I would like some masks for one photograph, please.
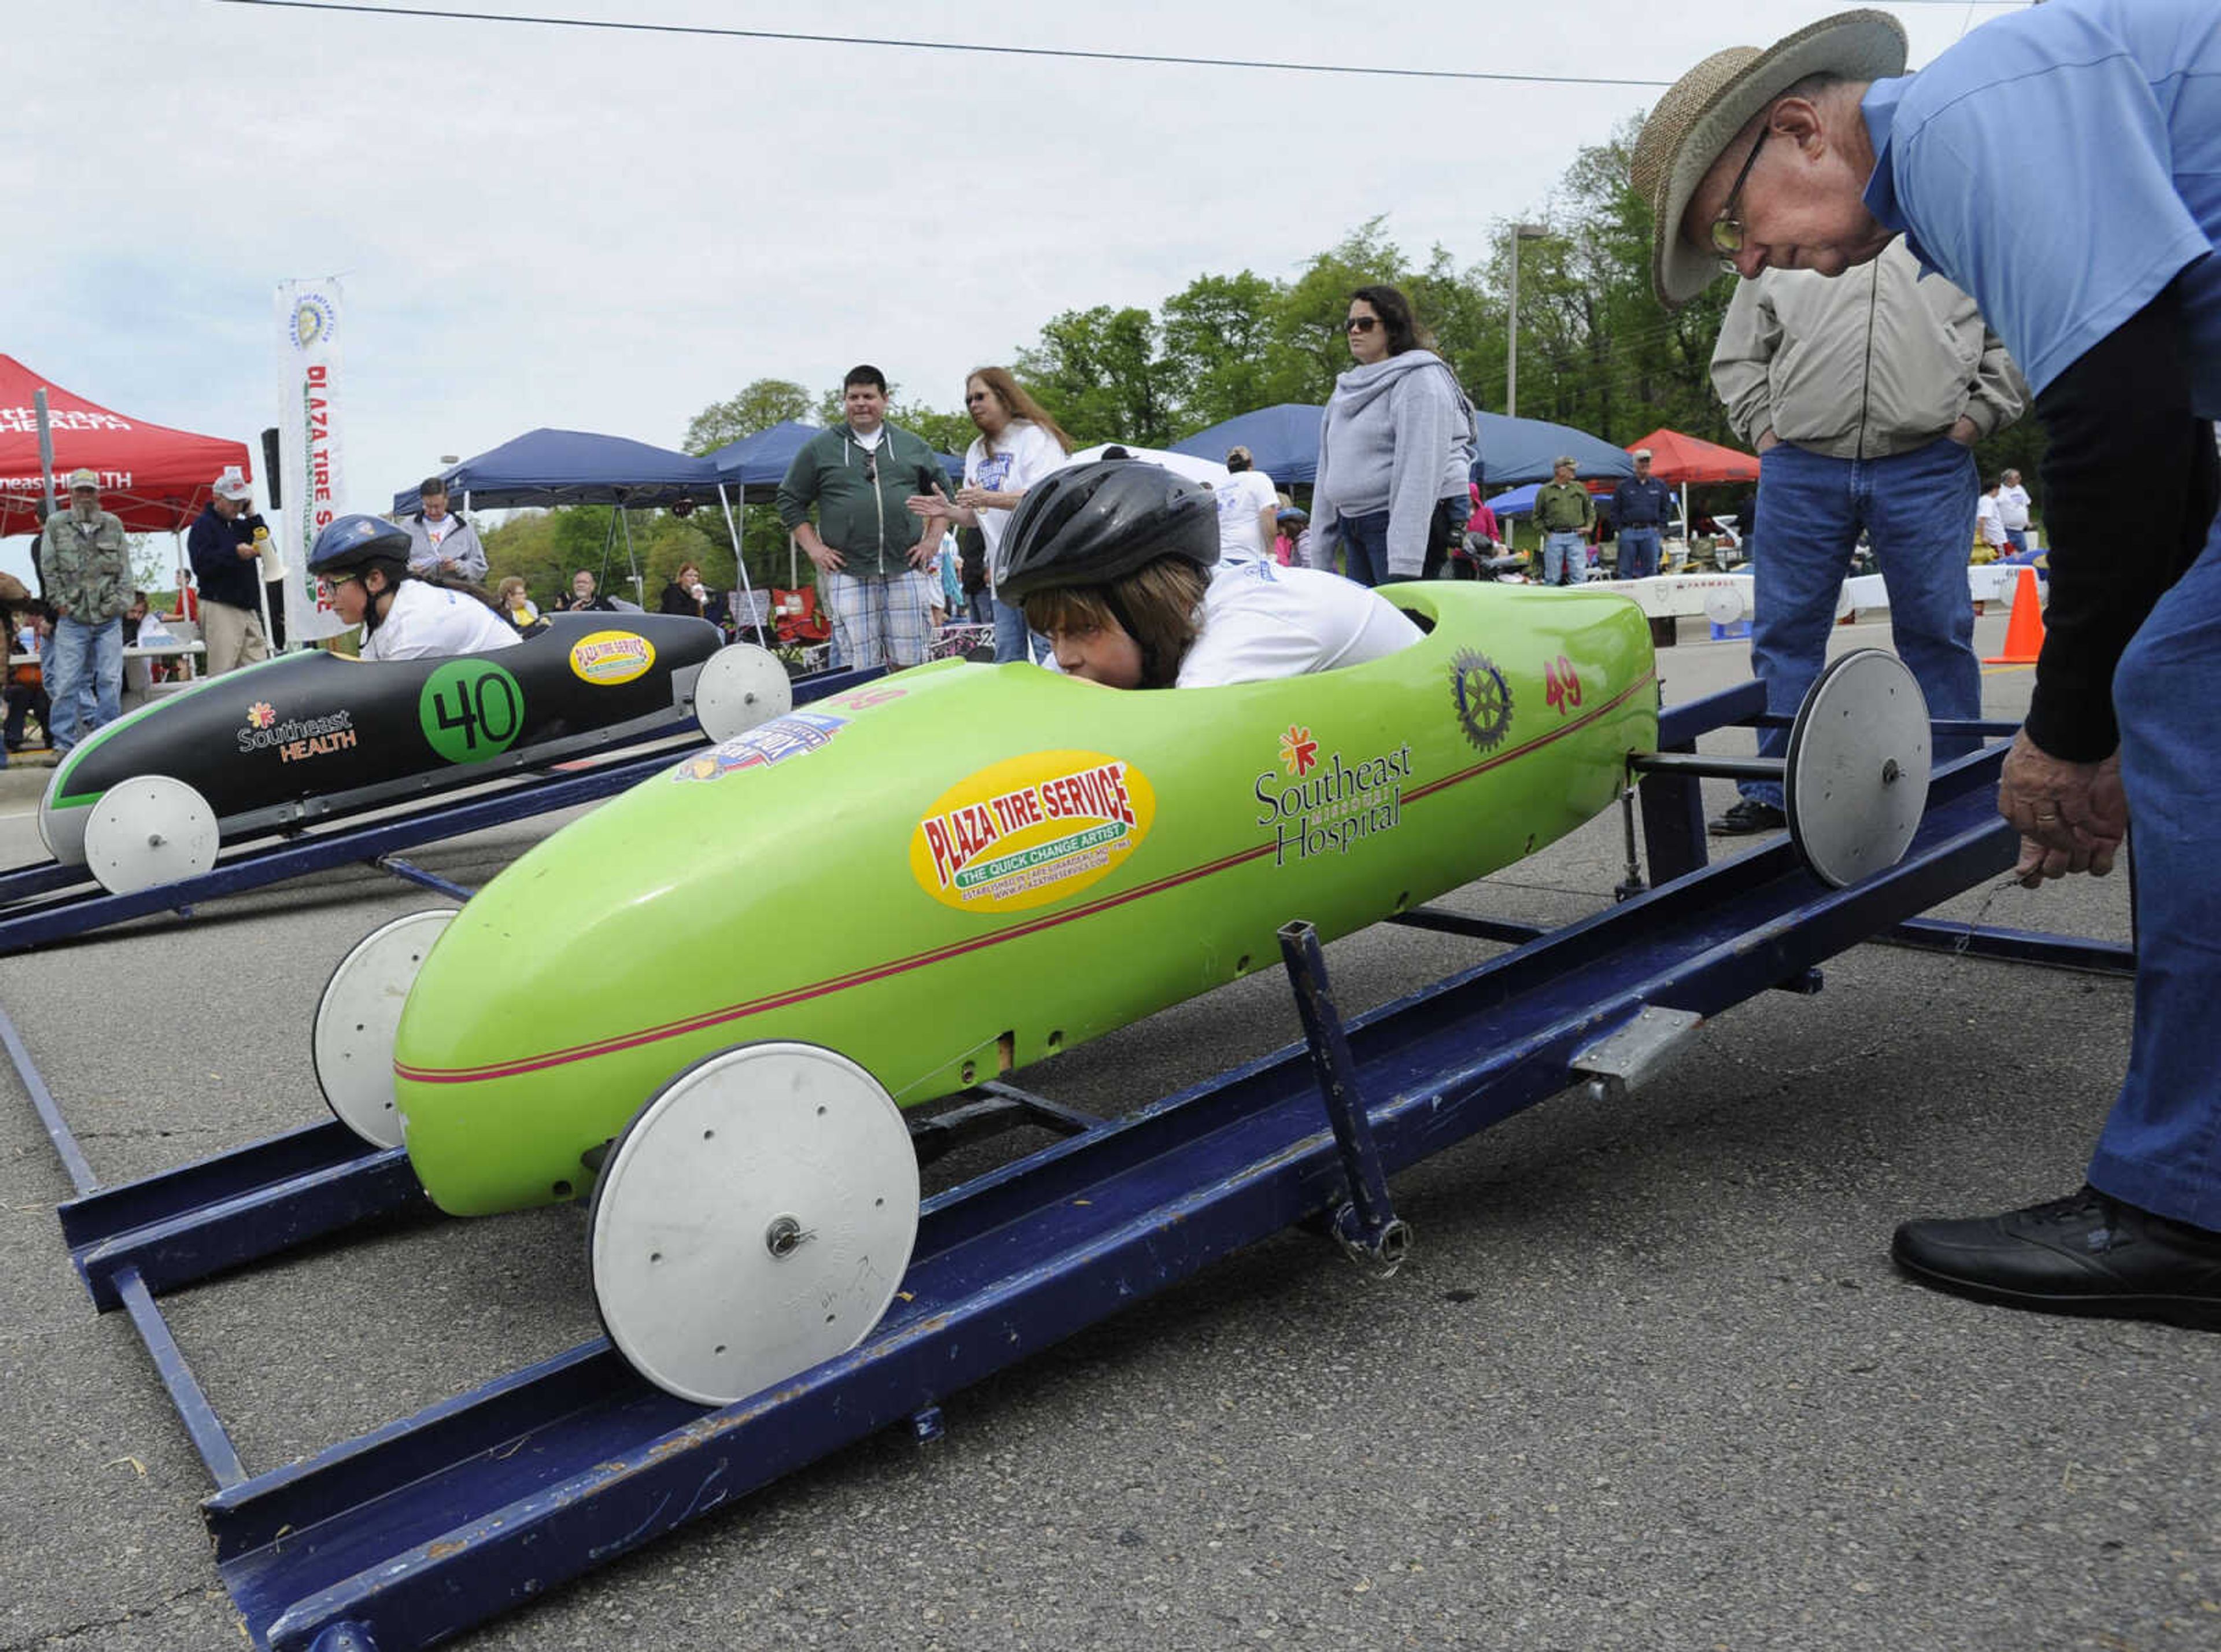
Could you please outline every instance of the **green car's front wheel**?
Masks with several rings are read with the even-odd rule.
[[[855,1346],[879,1320],[904,1274],[918,1227],[919,1170],[904,1117],[885,1089],[862,1067],[829,1049],[794,1041],[740,1045],[703,1061],[671,1080],[636,1114],[604,1162],[594,1192],[587,1242],[596,1305],[612,1344],[644,1378],[669,1392],[707,1405],[726,1405]]]

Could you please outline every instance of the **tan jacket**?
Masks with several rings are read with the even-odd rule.
[[[1973,299],[1936,273],[1924,278],[1900,236],[1878,259],[1832,278],[1812,272],[1767,270],[1753,281],[1738,281],[1713,354],[1711,376],[1737,434],[1754,447],[1769,428],[1777,438],[1827,457],[1876,459],[1911,451],[1946,434],[1963,414],[1984,438],[2013,423],[2028,406],[2029,388],[1998,336],[1986,329]]]

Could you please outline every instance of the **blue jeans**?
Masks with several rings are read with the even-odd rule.
[[[993,600],[995,663],[1037,661],[1046,657],[1049,650],[1047,638],[1029,632],[1023,610],[997,598]]]
[[[1618,551],[1617,577],[1622,579],[1651,577],[1657,573],[1662,548],[1662,531],[1655,526],[1622,529],[1617,535]]]
[[[1972,648],[1973,610],[1967,571],[1978,488],[1972,452],[1942,436],[1919,449],[1880,460],[1834,460],[1781,442],[1763,454],[1753,540],[1767,550],[1755,562],[1752,670],[1765,683],[1767,713],[1791,717],[1824,665],[1839,595],[1861,525],[1868,530],[1888,594],[1895,650],[1917,679],[1933,718],[1972,719],[1980,716],[1980,663]],[[1780,809],[1784,799],[1779,782],[1741,782],[1739,793]],[[1764,729],[1758,746],[1761,755],[1780,756],[1786,750],[1787,728]],[[1962,737],[1934,742],[1939,763],[1970,752],[1979,742]]]
[[[1385,582],[1389,579],[1387,543],[1391,513],[1386,510],[1361,515],[1341,516],[1337,527],[1343,549],[1346,577],[1369,588]]]
[[[2221,525],[2188,573],[2161,598],[2122,656],[2112,685],[2136,868],[2137,964],[2133,1029],[2128,1072],[2087,1173],[2099,1190],[2150,1211],[2211,1230],[2221,1230],[2221,1020],[2214,1013],[2221,997],[2221,778],[2215,771],[2213,707],[2221,690]]]
[[[1543,584],[1547,585],[1575,585],[1586,582],[1587,574],[1586,537],[1579,532],[1551,532],[1543,535]]]
[[[57,620],[42,662],[53,714],[52,745],[58,757],[96,729],[119,718],[122,652],[122,623],[120,616],[91,623],[64,616]]]
[[[2013,553],[2018,556],[2025,557],[2030,550],[2028,529],[2004,529],[2007,541],[2011,545]]]

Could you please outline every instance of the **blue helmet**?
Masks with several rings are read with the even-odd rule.
[[[350,573],[373,564],[397,565],[388,572],[405,570],[412,542],[407,531],[377,516],[353,513],[338,517],[319,533],[309,557],[308,572],[319,576]]]

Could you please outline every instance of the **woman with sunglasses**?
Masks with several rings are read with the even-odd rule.
[[[1471,408],[1448,366],[1426,345],[1405,297],[1392,285],[1361,286],[1351,295],[1343,329],[1354,365],[1340,376],[1323,416],[1310,542],[1314,566],[1329,568],[1338,542],[1348,577],[1369,586],[1389,579],[1429,578],[1438,570],[1455,531],[1449,504],[1466,500],[1477,431]]]
[[[967,449],[963,483],[951,504],[937,485],[929,495],[910,498],[907,507],[915,513],[951,515],[959,527],[979,529],[985,541],[990,591],[994,593],[1002,563],[1000,548],[1012,511],[1029,487],[1061,466],[1072,447],[1071,439],[1005,367],[986,366],[967,378],[966,408],[979,434]],[[1003,663],[1039,657],[1047,651],[1030,641],[1022,610],[994,595],[995,661]]]

